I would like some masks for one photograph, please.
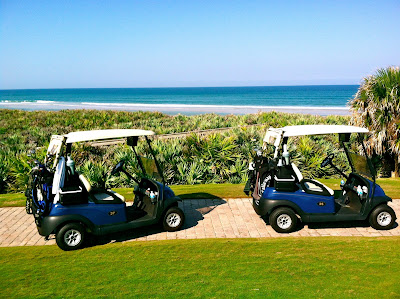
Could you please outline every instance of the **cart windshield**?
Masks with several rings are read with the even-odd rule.
[[[158,181],[162,181],[162,177],[159,172],[156,164],[154,159],[149,158],[141,156],[139,156],[142,162],[143,168],[144,166],[145,173],[144,175],[154,179]]]
[[[363,156],[360,155],[350,151],[348,151],[348,155],[351,165],[352,165],[355,172],[368,177],[374,179],[376,174],[373,166],[371,162],[367,157]]]

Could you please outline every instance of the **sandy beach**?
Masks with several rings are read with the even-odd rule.
[[[82,109],[110,110],[129,111],[157,111],[169,114],[183,114],[188,115],[208,113],[227,114],[248,114],[252,113],[273,111],[291,113],[298,113],[324,116],[331,115],[349,115],[350,113],[348,107],[325,107],[289,106],[242,106],[220,105],[195,105],[173,104],[132,104],[104,103],[81,103],[77,104],[73,103],[57,102],[0,102],[0,109],[44,110]]]

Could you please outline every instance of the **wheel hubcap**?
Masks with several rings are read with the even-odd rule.
[[[80,232],[74,229],[71,229],[66,232],[64,236],[64,242],[69,246],[75,246],[79,244],[81,240],[82,237]]]
[[[390,224],[392,219],[390,213],[386,212],[380,212],[377,217],[377,221],[380,226],[386,226]]]
[[[287,229],[291,226],[292,222],[292,220],[290,216],[286,214],[281,214],[277,219],[277,225],[282,229]]]
[[[180,222],[181,222],[181,218],[179,214],[175,213],[170,213],[167,217],[166,221],[168,225],[169,226],[173,228],[179,226]]]

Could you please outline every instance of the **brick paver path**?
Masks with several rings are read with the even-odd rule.
[[[221,199],[197,200],[186,200],[179,204],[184,211],[186,216],[184,228],[177,232],[164,232],[157,226],[133,230],[127,233],[121,233],[99,238],[95,242],[102,244],[117,241],[131,241],[177,239],[220,238],[250,238],[288,237],[323,236],[400,236],[400,227],[397,223],[394,229],[386,231],[378,231],[361,222],[350,223],[309,224],[290,234],[278,234],[257,215],[252,207],[251,198],[225,200]],[[50,245],[55,244],[54,237],[47,241],[37,233],[32,215],[27,215],[24,208],[0,208],[0,247],[11,246],[44,245]],[[400,219],[400,200],[394,200],[390,205],[395,210],[396,214]]]

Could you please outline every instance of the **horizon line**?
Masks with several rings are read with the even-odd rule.
[[[174,88],[183,88],[181,89],[188,88],[220,88],[253,87],[295,87],[318,86],[358,86],[361,84],[301,84],[297,85],[242,85],[232,86],[234,85],[226,86],[167,86],[161,87],[163,86],[147,87],[70,87],[62,88],[64,87],[46,88],[18,88],[0,89],[0,91],[17,90],[53,90],[72,89],[70,90],[77,89],[151,89]]]

